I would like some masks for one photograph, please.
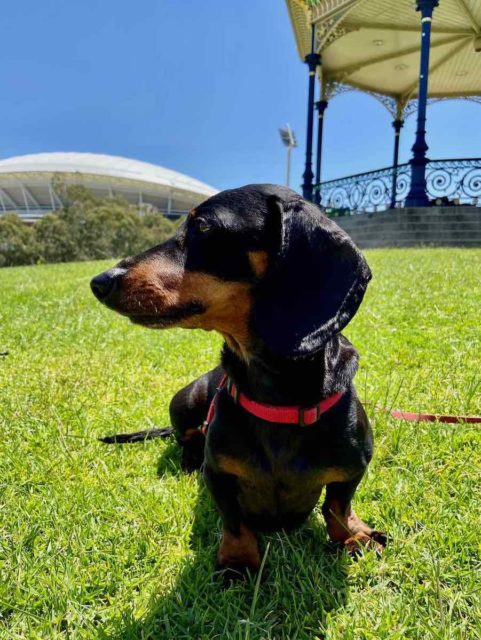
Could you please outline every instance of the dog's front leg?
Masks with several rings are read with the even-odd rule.
[[[204,477],[207,485],[213,497],[221,517],[223,526],[222,539],[217,555],[217,568],[223,571],[225,581],[243,579],[248,572],[253,573],[257,572],[260,566],[261,561],[256,534],[242,522],[241,511],[238,502],[238,487],[237,478],[231,474],[215,472],[206,464],[204,468]]]
[[[328,534],[333,541],[342,543],[351,555],[358,555],[362,547],[374,548],[379,554],[386,544],[386,535],[371,528],[359,518],[351,508],[351,501],[357,487],[364,473],[347,482],[335,482],[326,486],[326,495],[322,510],[326,523]]]

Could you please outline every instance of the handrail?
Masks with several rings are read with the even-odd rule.
[[[321,202],[324,207],[338,209],[351,212],[377,211],[389,208],[394,200],[396,207],[403,206],[410,186],[411,172],[410,163],[403,163],[396,167],[390,166],[322,182],[314,186],[314,190],[321,190]],[[481,158],[446,158],[427,161],[426,174],[427,192],[431,201],[437,201],[441,204],[477,204],[481,199]],[[393,184],[395,184],[394,198],[392,196]]]

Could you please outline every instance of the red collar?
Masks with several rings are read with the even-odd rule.
[[[235,384],[225,374],[217,389],[217,391],[210,405],[206,420],[203,424],[202,429],[205,433],[215,414],[218,393],[226,386],[228,393],[234,400],[238,404],[249,413],[261,419],[269,422],[285,424],[295,424],[299,426],[304,426],[311,425],[318,421],[321,415],[326,412],[338,402],[343,395],[343,392],[337,392],[319,402],[316,405],[306,408],[298,406],[276,406],[254,401],[238,390]]]

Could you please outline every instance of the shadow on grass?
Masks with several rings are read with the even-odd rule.
[[[271,639],[303,639],[322,638],[327,630],[328,614],[346,604],[347,586],[346,570],[350,560],[326,540],[325,529],[315,513],[300,530],[289,534],[281,533],[260,537],[261,549],[266,555],[264,580],[256,587],[256,577],[226,588],[214,570],[215,555],[220,539],[220,526],[218,517],[208,491],[200,477],[198,498],[196,504],[190,543],[191,551],[173,585],[164,594],[165,586],[158,584],[150,600],[147,613],[137,620],[131,611],[118,620],[113,633],[101,633],[99,637],[110,640],[155,639],[195,640],[217,638],[224,640],[246,638],[250,640]],[[158,476],[173,473],[173,461],[179,461],[175,444],[166,449],[158,464]]]

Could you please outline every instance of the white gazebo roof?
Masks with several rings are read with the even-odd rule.
[[[419,76],[420,40],[420,13],[416,11],[416,3],[411,0],[286,0],[294,30],[299,54],[302,59],[311,51],[311,23],[316,25],[315,51],[322,55],[323,92],[326,97],[348,88],[352,88],[371,93],[380,98],[391,111],[401,111],[409,101],[417,97]],[[430,58],[429,93],[430,98],[481,97],[481,0],[440,0],[433,13]]]

